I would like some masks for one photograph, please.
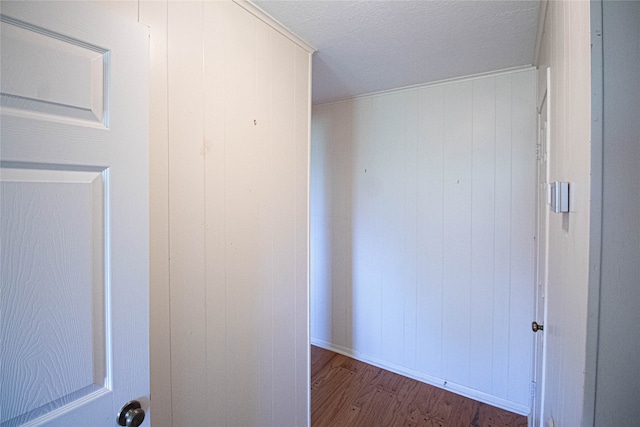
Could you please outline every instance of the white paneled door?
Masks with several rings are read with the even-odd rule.
[[[536,259],[535,316],[532,328],[536,331],[533,370],[532,408],[530,425],[537,426],[542,426],[543,415],[544,383],[545,360],[544,353],[545,342],[544,327],[546,320],[546,297],[548,278],[547,270],[548,260],[548,226],[549,208],[547,204],[547,190],[549,178],[548,158],[549,148],[549,112],[548,108],[549,102],[549,69],[537,71],[546,74],[546,89],[541,103],[538,109],[537,175],[536,216],[537,220],[536,231],[537,240],[536,251]]]
[[[148,29],[81,2],[1,2],[0,242],[1,246],[0,319],[0,425],[95,426],[116,426],[116,413],[128,400],[139,400],[144,411],[149,408],[148,318]]]

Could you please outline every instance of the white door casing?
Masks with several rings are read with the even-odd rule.
[[[544,326],[546,322],[546,298],[548,278],[547,270],[548,260],[548,223],[549,217],[548,194],[549,168],[548,164],[549,142],[550,131],[549,126],[549,88],[550,68],[537,71],[546,74],[546,86],[543,91],[544,95],[538,110],[537,175],[536,206],[536,273],[534,321]],[[544,329],[535,333],[534,342],[533,384],[532,397],[531,426],[542,426],[544,409],[542,405],[544,398],[545,346],[545,334]]]
[[[1,370],[0,425],[116,426],[116,413],[125,402],[138,398],[145,410],[149,410],[148,317],[148,28],[82,2],[1,2],[0,7],[1,21],[0,210],[0,356]]]

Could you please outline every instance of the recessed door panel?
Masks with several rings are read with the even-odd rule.
[[[0,375],[3,389],[11,392],[0,394],[0,422],[18,425],[81,397],[101,391],[108,381],[105,359],[105,286],[104,264],[105,244],[104,231],[105,209],[103,171],[80,171],[23,167],[3,167],[0,171],[0,241],[3,249],[0,255],[2,272],[1,284],[3,295],[0,305],[0,325],[3,344],[0,351],[3,368]]]
[[[108,51],[68,37],[3,16],[1,29],[2,43],[0,67],[3,76],[0,94],[0,102],[3,107],[14,110],[17,114],[29,112],[63,118],[78,119],[91,123],[106,124],[106,101],[108,74]]]

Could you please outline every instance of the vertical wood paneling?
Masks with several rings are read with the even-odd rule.
[[[403,327],[404,331],[403,356],[399,363],[414,370],[416,365],[417,327],[417,231],[418,219],[417,215],[418,193],[417,169],[419,100],[419,93],[415,91],[406,94],[404,157],[404,197],[402,219],[406,232],[402,233],[403,242],[402,259],[407,268],[402,268],[403,275],[402,279],[408,286],[407,291],[402,293],[404,297],[403,306]]]
[[[443,262],[444,285],[443,290],[443,334],[444,372],[445,380],[468,385],[469,377],[470,339],[471,277],[471,206],[472,162],[472,82],[463,82],[455,85],[448,85],[445,92],[444,174],[444,189],[443,202],[444,216],[443,231],[444,235]]]
[[[597,372],[595,400],[595,425],[633,425],[640,417],[640,407],[636,403],[640,389],[640,331],[637,326],[640,321],[640,287],[637,282],[640,275],[640,208],[640,172],[640,121],[640,85],[636,79],[640,69],[640,27],[640,2],[615,3],[603,2],[602,16],[603,44],[602,72],[605,78],[603,92],[603,117],[604,121],[603,148],[603,164],[602,261]]]
[[[225,137],[226,133],[225,98],[219,95],[225,93],[228,36],[226,30],[229,24],[229,9],[233,6],[225,2],[204,2],[203,17],[206,24],[203,29],[204,83],[205,104],[204,143],[206,196],[205,205],[205,227],[207,263],[206,274],[206,343],[207,365],[206,370],[207,392],[206,420],[217,420],[223,425],[228,418],[227,362],[231,355],[227,346],[227,316],[228,310],[226,286],[226,251],[225,204],[226,150]]]
[[[151,312],[151,367],[153,423],[159,426],[183,425],[258,426],[307,425],[309,404],[308,289],[310,54],[256,17],[248,9],[232,2],[130,2],[98,2],[103,6],[129,17],[151,25]]]
[[[271,319],[274,306],[274,290],[275,268],[273,261],[273,242],[276,237],[273,226],[276,211],[272,194],[276,189],[272,179],[259,179],[256,183],[258,203],[258,250],[262,255],[258,267],[258,275],[261,279],[257,291],[260,304],[260,315],[259,319],[262,335],[258,338],[259,346],[259,411],[260,419],[264,424],[273,425],[274,400],[272,385],[276,379],[272,370],[274,356],[273,345],[274,324]],[[273,169],[277,167],[277,161],[273,156],[273,145],[278,142],[271,139],[272,129],[271,82],[273,70],[270,66],[270,60],[272,41],[270,35],[270,29],[263,25],[256,25],[256,42],[254,47],[256,56],[255,77],[256,100],[254,133],[268,137],[256,146],[256,155],[263,160],[255,165],[257,176],[271,177]]]
[[[362,134],[364,138],[355,137],[353,142],[366,141],[368,153],[367,176],[371,200],[368,206],[369,210],[365,215],[367,219],[367,226],[363,233],[369,234],[371,243],[373,260],[384,259],[386,254],[385,239],[388,235],[387,225],[381,217],[387,203],[393,203],[392,199],[387,202],[381,195],[384,188],[383,173],[384,165],[388,160],[381,154],[384,150],[384,127],[380,133],[378,128],[371,125],[373,123],[382,123],[385,118],[376,99],[372,99],[367,108],[369,113],[360,117],[355,131],[356,136]],[[382,263],[372,263],[371,282],[366,284],[368,299],[367,304],[371,322],[372,338],[371,344],[374,354],[381,355],[383,350],[382,333],[383,327],[383,296],[385,284],[383,278],[385,267]],[[360,220],[356,218],[352,222],[356,223]],[[380,229],[380,233],[373,231]],[[393,300],[388,303],[393,304]],[[386,300],[384,304],[386,308]]]
[[[358,176],[355,164],[354,146],[344,144],[341,139],[339,148],[344,154],[340,169],[334,178],[338,182],[350,182],[350,190],[337,192],[344,197],[343,202],[345,206],[351,206],[351,209],[339,210],[347,215],[340,215],[340,228],[336,230],[334,241],[338,244],[345,243],[344,257],[334,256],[333,260],[340,262],[343,267],[338,271],[340,276],[334,282],[339,283],[345,283],[344,279],[353,278],[356,265],[354,246],[355,234],[353,216],[353,210],[357,209],[358,203],[355,198],[355,192],[354,188],[357,184]],[[344,310],[343,322],[337,322],[340,328],[340,333],[343,338],[342,342],[348,347],[353,344],[353,328],[349,326],[354,323],[354,287],[346,285],[343,291],[344,300],[340,307]],[[352,104],[348,103],[342,112],[341,119],[342,128],[346,129],[347,134],[354,136],[352,126],[355,115]],[[336,302],[331,305],[337,307]]]
[[[514,401],[528,401],[530,394],[527,388],[530,381],[527,377],[519,374],[529,368],[532,357],[531,336],[523,332],[529,329],[533,315],[534,288],[531,279],[534,275],[534,230],[535,224],[532,212],[535,212],[535,182],[530,178],[536,175],[535,150],[535,143],[537,136],[536,121],[530,119],[536,114],[535,103],[535,80],[520,72],[512,76],[512,164],[518,165],[512,169],[512,186],[524,192],[521,196],[512,198],[511,221],[519,226],[512,228],[511,239],[510,293],[511,297],[509,343],[519,351],[509,353],[509,379],[508,398]]]
[[[512,227],[511,218],[511,201],[513,193],[512,185],[512,133],[511,110],[512,95],[511,76],[507,75],[496,77],[496,135],[495,180],[494,185],[496,197],[494,204],[494,222],[496,226],[494,237],[494,271],[492,345],[492,391],[495,395],[506,396],[508,389],[508,362],[511,349],[509,338],[509,330],[503,326],[510,324],[510,268],[511,234]]]
[[[314,241],[314,250],[310,251],[311,263],[315,267],[310,270],[312,282],[325,283],[330,283],[335,265],[331,258],[333,253],[331,249],[333,226],[333,216],[331,210],[334,205],[331,201],[334,175],[328,168],[332,167],[331,155],[332,144],[339,144],[339,138],[332,133],[341,125],[336,110],[320,109],[314,109],[314,119],[312,123],[312,134],[321,135],[326,144],[316,144],[311,147],[311,160],[320,167],[310,171],[311,175],[310,192],[314,194],[314,198],[310,202],[311,223],[323,225],[310,230],[310,241]],[[331,287],[311,287],[310,307],[311,317],[315,320],[310,323],[311,334],[321,340],[331,341]]]
[[[471,236],[471,294],[470,327],[473,331],[470,346],[474,354],[470,359],[470,385],[475,389],[491,393],[491,370],[486,368],[492,365],[492,328],[473,328],[479,319],[482,324],[493,324],[494,256],[496,224],[494,210],[495,205],[496,145],[495,113],[496,83],[495,79],[482,79],[473,81],[472,95],[473,103],[472,169]]]
[[[417,219],[417,246],[418,260],[417,264],[418,274],[418,310],[417,324],[418,336],[417,351],[419,362],[417,367],[420,372],[427,372],[436,377],[443,378],[442,357],[442,345],[433,345],[442,342],[442,326],[443,306],[442,302],[443,282],[443,266],[442,262],[444,227],[444,209],[443,205],[444,187],[444,112],[445,86],[440,86],[420,90],[419,118],[420,136],[418,151]]]
[[[170,353],[162,361],[171,363],[170,395],[165,414],[183,425],[307,425],[308,421],[308,207],[309,53],[233,2],[199,2],[170,2],[165,10],[166,28],[155,26],[167,39],[168,62],[168,161],[171,315]],[[171,420],[162,419],[161,425],[173,425]]]
[[[406,194],[405,181],[406,151],[406,135],[405,118],[407,113],[405,92],[388,96],[387,102],[376,102],[374,106],[376,116],[370,124],[386,122],[387,126],[378,129],[374,137],[375,144],[373,174],[379,181],[379,189],[375,195],[376,207],[373,213],[377,222],[374,234],[379,239],[379,259],[384,259],[384,268],[380,269],[381,300],[380,313],[381,324],[380,335],[380,354],[382,358],[396,364],[401,364],[403,356],[404,330],[403,317],[404,313],[404,296],[407,284],[405,278],[405,261],[403,257],[403,240],[406,236],[403,211]]]
[[[322,250],[322,257],[312,257],[312,340],[410,375],[471,394],[480,399],[521,412],[527,412],[531,357],[530,332],[521,325],[531,315],[533,282],[532,229],[535,182],[534,163],[535,129],[534,72],[525,71],[315,106],[312,136],[312,253]],[[313,236],[332,236],[330,244]],[[352,226],[352,232],[344,229],[345,217]]]
[[[171,356],[173,419],[184,425],[206,425],[206,412],[192,408],[207,408],[206,371],[206,354],[205,277],[205,235],[204,220],[205,192],[203,154],[203,63],[202,4],[195,2],[168,2],[168,35],[169,163],[170,268],[171,318]]]
[[[295,86],[294,91],[294,107],[295,185],[295,239],[295,312],[295,389],[294,393],[295,397],[294,407],[295,413],[294,425],[304,426],[309,424],[310,393],[309,318],[309,180],[310,115],[311,111],[310,99],[311,91],[311,58],[308,52],[298,47],[294,47]]]
[[[380,180],[376,175],[374,143],[356,144],[357,140],[373,141],[377,129],[367,125],[374,118],[374,104],[372,100],[363,100],[363,102],[347,102],[353,112],[353,123],[345,123],[355,143],[349,144],[349,134],[343,140],[341,150],[354,151],[357,168],[356,190],[354,195],[355,209],[351,214],[356,220],[350,219],[353,225],[352,238],[352,250],[357,271],[354,275],[353,304],[357,312],[355,325],[363,325],[353,330],[353,335],[363,352],[379,354],[380,348],[381,315],[380,283],[381,264],[377,262],[380,248],[377,234],[370,231],[376,229],[377,195]],[[341,257],[337,252],[334,257]]]
[[[227,314],[225,337],[227,356],[225,365],[226,421],[229,425],[258,425],[259,398],[256,392],[258,388],[259,344],[259,320],[261,313],[258,298],[257,264],[262,256],[257,250],[258,220],[257,216],[258,210],[255,188],[258,177],[254,166],[260,161],[255,150],[258,141],[253,130],[255,117],[255,24],[251,16],[241,9],[233,6],[226,16],[225,31],[228,45],[225,49],[225,82],[223,96],[225,103],[225,176],[224,195],[225,215],[224,219],[225,237],[225,298]]]
[[[544,401],[545,424],[553,418],[556,425],[579,425],[582,421],[584,386],[589,258],[589,226],[590,150],[589,124],[591,119],[589,98],[591,81],[590,64],[590,3],[585,1],[573,2],[549,2],[541,44],[538,66],[543,69],[550,66],[551,76],[549,94],[550,128],[549,177],[551,181],[567,181],[571,183],[571,212],[566,214],[551,214],[549,218],[547,311],[545,327],[546,343],[546,363]]]
[[[379,307],[373,303],[374,294],[371,290],[378,272],[377,263],[373,262],[375,250],[374,235],[369,231],[372,226],[374,196],[374,177],[372,168],[370,144],[346,144],[342,142],[340,149],[347,156],[350,152],[353,157],[354,170],[353,183],[353,210],[350,217],[357,217],[357,221],[350,220],[351,224],[353,271],[358,272],[352,276],[352,304],[354,312],[352,319],[352,348],[357,348],[364,352],[369,352],[373,351],[375,339],[380,330],[373,326],[379,317],[376,311]],[[345,102],[349,112],[344,115],[342,127],[349,132],[343,135],[343,141],[355,140],[356,136],[360,138],[369,138],[372,133],[367,126],[362,125],[370,119],[371,103],[364,99],[363,102]],[[312,192],[311,202],[315,199]]]
[[[289,373],[295,365],[296,344],[295,339],[295,324],[296,285],[295,278],[296,255],[295,250],[295,223],[296,219],[295,192],[295,153],[296,147],[295,134],[293,126],[295,93],[293,84],[295,77],[294,62],[294,48],[290,41],[274,31],[271,35],[272,48],[271,53],[272,123],[273,155],[276,162],[272,173],[274,206],[274,218],[273,227],[275,240],[273,244],[274,282],[274,295],[272,316],[274,329],[273,342],[273,371],[274,379],[272,391],[274,397],[273,408],[273,422],[274,426],[289,425],[295,422],[295,405],[296,401],[295,376]]]
[[[348,347],[349,339],[347,335],[349,320],[351,293],[348,285],[349,279],[352,275],[352,247],[350,235],[352,231],[352,218],[351,214],[352,198],[351,185],[346,184],[343,190],[331,192],[328,209],[341,213],[333,216],[333,225],[330,236],[332,248],[336,248],[331,259],[331,281],[337,285],[332,288],[330,304],[326,311],[334,319],[345,319],[340,322],[331,322],[330,336],[332,341]],[[332,162],[332,181],[333,185],[340,183],[351,183],[353,179],[351,164],[352,157],[349,146],[343,146],[344,140],[338,137],[334,145],[328,149],[332,150],[339,149],[345,154],[337,161]],[[348,104],[345,104],[339,113],[340,119],[336,130],[331,130],[339,135],[346,130],[343,126],[350,126],[349,119],[351,112]]]

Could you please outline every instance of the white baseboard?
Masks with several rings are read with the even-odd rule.
[[[395,373],[457,394],[466,397],[515,413],[525,416],[528,416],[530,409],[525,406],[461,385],[447,381],[441,378],[431,376],[374,358],[347,348],[313,338],[310,339],[311,344],[325,349],[333,351],[363,362]]]

